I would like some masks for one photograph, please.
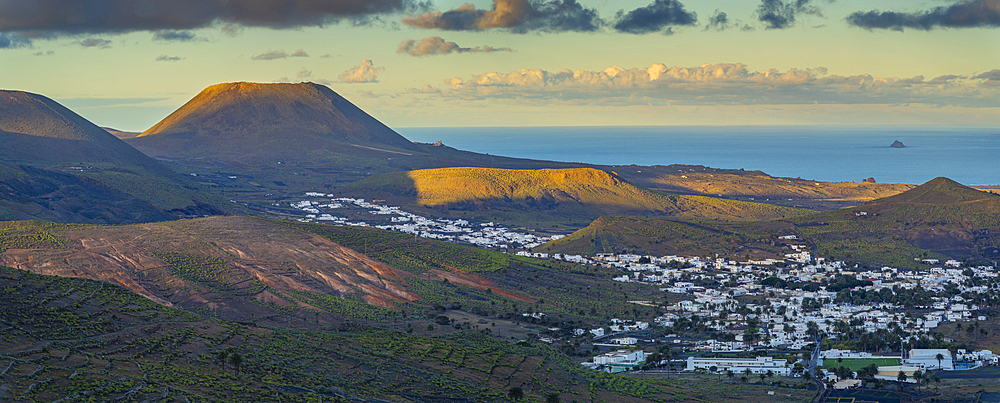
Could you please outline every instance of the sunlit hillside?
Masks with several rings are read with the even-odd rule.
[[[436,211],[482,213],[501,212],[515,214],[550,214],[553,218],[578,219],[592,219],[609,214],[738,220],[760,220],[788,217],[810,213],[806,210],[699,196],[659,194],[634,186],[612,173],[590,168],[566,169],[518,170],[479,168],[445,168],[379,175],[344,187],[338,191],[345,194],[369,192],[408,204],[432,208]]]

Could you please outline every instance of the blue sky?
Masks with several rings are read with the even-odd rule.
[[[916,1],[790,0],[695,1],[671,0],[523,0],[414,2],[403,0],[0,0],[0,88],[40,93],[61,102],[100,125],[139,132],[151,126],[209,85],[231,81],[286,82],[311,81],[325,84],[391,126],[670,125],[956,125],[998,126],[1000,117],[1000,0]]]

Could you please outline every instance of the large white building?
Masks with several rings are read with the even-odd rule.
[[[686,370],[693,371],[700,367],[709,370],[716,366],[716,372],[730,370],[735,373],[743,373],[747,368],[754,374],[766,373],[767,371],[771,371],[776,375],[781,375],[785,376],[790,375],[791,371],[785,359],[775,359],[771,357],[757,357],[752,359],[732,358],[714,358],[688,357]]]
[[[632,351],[622,350],[606,353],[594,357],[592,363],[583,363],[583,365],[593,369],[598,369],[602,367],[606,372],[617,373],[631,370],[645,362],[646,358],[646,354],[641,350]]]
[[[904,360],[904,364],[920,367],[926,369],[933,369],[954,370],[954,362],[950,351],[946,349],[913,349],[909,351],[907,359]],[[940,363],[937,358],[939,354],[942,358]]]

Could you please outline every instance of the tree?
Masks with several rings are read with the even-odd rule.
[[[228,355],[227,351],[222,350],[224,351],[219,351],[216,355],[217,360],[220,364],[222,368],[222,371],[224,374],[225,370],[225,365],[227,361]]]
[[[554,392],[546,395],[546,403],[560,403],[560,398],[558,393]]]
[[[243,358],[241,354],[237,353],[233,353],[230,357],[230,361],[232,364],[237,375],[239,374],[240,368],[243,362]]]
[[[767,377],[768,376],[764,373],[759,373],[758,376],[762,385],[764,384],[764,382]]]
[[[731,369],[727,369],[726,372],[726,376],[731,380],[733,379],[735,375],[733,371]]]
[[[942,361],[944,358],[944,357],[941,353],[937,353],[935,357],[939,363],[939,369],[942,369]]]
[[[810,372],[804,372],[803,375],[803,379],[807,382],[811,381],[812,380],[812,376]]]
[[[921,384],[923,380],[923,375],[922,371],[918,370],[916,371],[915,371],[913,376],[914,378],[917,382],[918,390],[918,395],[919,393],[919,387]]]
[[[508,392],[508,398],[513,401],[517,401],[521,400],[524,396],[524,393],[522,388],[518,387],[511,387]]]
[[[907,380],[907,376],[903,371],[899,371],[897,377],[897,381],[899,381],[901,385],[901,390],[902,388],[902,383],[906,381]]]

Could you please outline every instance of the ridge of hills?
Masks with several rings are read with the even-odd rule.
[[[467,401],[507,401],[507,388],[522,387],[525,399],[542,400],[553,392],[563,400],[632,402],[671,401],[682,403],[703,401],[736,402],[746,398],[775,402],[808,400],[809,391],[781,392],[780,397],[767,395],[765,386],[743,386],[709,380],[697,385],[681,379],[650,381],[589,370],[548,345],[500,340],[473,330],[458,330],[442,335],[381,329],[350,322],[308,330],[260,327],[218,320],[156,304],[119,286],[83,279],[46,276],[0,266],[0,288],[9,291],[0,295],[0,368],[0,399],[36,402],[73,401],[191,401],[214,402],[251,401],[314,402],[385,401],[404,402]]]
[[[1000,259],[1000,196],[972,189],[946,178],[937,178],[903,193],[869,202],[860,206],[766,222],[752,223],[684,222],[640,218],[606,217],[596,220],[589,226],[566,237],[538,247],[553,253],[590,253],[620,251],[632,251],[662,255],[719,253],[742,261],[746,256],[780,258],[791,251],[776,238],[780,235],[796,235],[807,243],[817,256],[872,265],[892,265],[905,268],[919,267],[921,258],[948,258],[993,261]]]
[[[690,165],[687,169],[659,170],[654,167],[642,167],[638,169],[620,169],[620,173],[633,183],[650,189],[674,193],[734,197],[744,200],[751,197],[758,201],[769,199],[784,200],[791,199],[800,203],[804,200],[812,201],[819,207],[827,206],[840,207],[885,197],[912,189],[915,185],[894,183],[850,182],[824,182],[794,178],[773,177],[758,171],[726,170],[712,170]]]
[[[230,195],[280,191],[293,193],[331,189],[377,174],[428,169],[468,167],[507,169],[595,168],[614,174],[636,185],[660,191],[706,196],[774,196],[773,204],[793,207],[802,199],[847,200],[856,203],[891,194],[898,186],[868,184],[856,186],[836,185],[837,191],[818,192],[814,190],[776,189],[779,184],[787,188],[818,188],[813,181],[792,182],[758,173],[690,166],[618,167],[512,158],[463,151],[439,144],[434,145],[410,142],[327,87],[312,83],[286,84],[241,83],[222,83],[208,87],[160,122],[137,137],[125,139],[128,143],[150,155],[170,162],[170,166],[179,172],[199,174],[198,180]],[[685,182],[685,172],[699,172],[709,175],[718,174],[744,183],[732,191],[721,192]]]
[[[195,215],[224,213],[224,202],[217,196],[200,192],[181,176],[56,102],[44,96],[18,91],[1,91],[0,99],[0,219],[38,219],[69,222],[112,223],[152,221]]]
[[[613,173],[591,168],[520,170],[463,167],[421,170],[378,175],[349,184],[335,190],[335,194],[367,194],[419,210],[431,210],[436,214],[483,218],[488,221],[495,217],[504,217],[507,222],[546,221],[568,221],[591,220],[602,215],[615,214],[628,214],[690,218],[745,220],[760,220],[789,217],[813,212],[808,210],[699,196],[658,194],[632,185]]]
[[[945,177],[938,177],[905,192],[867,202],[866,205],[910,203],[929,204],[948,204],[963,203],[993,200],[1000,200],[1000,195],[978,190],[961,184]]]
[[[161,304],[228,320],[274,325],[291,321],[309,327],[351,319],[372,320],[388,324],[400,324],[404,313],[429,314],[437,305],[461,304],[466,311],[496,318],[514,318],[540,304],[550,312],[559,312],[567,319],[593,320],[602,315],[620,315],[630,312],[623,295],[589,271],[572,265],[554,267],[542,261],[383,230],[286,222],[243,216],[219,216],[198,219],[115,226],[53,224],[27,221],[0,223],[0,265],[47,275],[88,278],[118,284]],[[579,298],[577,286],[591,287],[594,298]],[[549,273],[544,281],[524,281],[543,272]]]

